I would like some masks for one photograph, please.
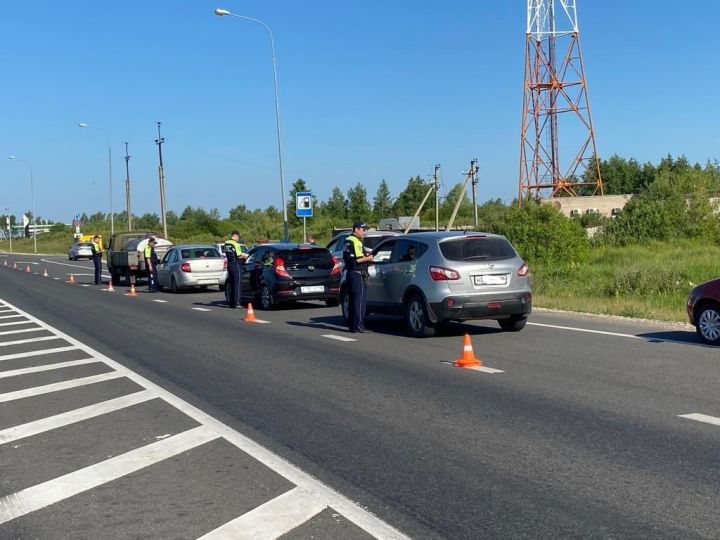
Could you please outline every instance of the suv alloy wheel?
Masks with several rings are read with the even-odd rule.
[[[419,294],[415,293],[409,297],[405,305],[405,318],[408,329],[410,333],[413,337],[432,337],[435,333],[435,326],[430,322],[423,298]]]

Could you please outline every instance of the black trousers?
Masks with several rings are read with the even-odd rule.
[[[148,288],[149,292],[156,292],[158,289],[158,285],[157,268],[154,264],[151,272],[149,272],[148,279]]]
[[[102,267],[101,256],[96,255],[93,256],[94,272],[94,285],[101,285],[101,277]]]
[[[229,305],[232,309],[236,307],[241,303],[240,280],[240,272],[236,265],[228,264],[228,282],[229,292],[228,296],[229,300]]]
[[[349,299],[348,314],[348,328],[352,332],[365,329],[364,321],[366,312],[367,296],[367,282],[363,278],[362,273],[355,271],[348,271],[347,275],[348,295]]]

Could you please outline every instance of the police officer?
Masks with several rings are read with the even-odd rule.
[[[99,236],[95,235],[92,239],[91,244],[92,254],[92,258],[94,266],[94,285],[101,285],[102,255],[103,251]]]
[[[367,225],[361,221],[356,221],[353,225],[352,234],[347,237],[343,252],[343,257],[346,270],[346,278],[349,301],[348,308],[348,321],[349,331],[353,333],[362,333],[369,332],[365,329],[364,322],[366,310],[367,296],[368,266],[373,260],[373,254],[366,255],[363,246],[362,240],[367,232]]]
[[[157,291],[157,270],[158,258],[154,248],[157,242],[156,239],[151,237],[148,241],[144,249],[144,256],[146,268],[148,272],[148,292],[153,293]]]
[[[239,244],[240,236],[239,231],[235,230],[231,234],[231,238],[225,242],[225,252],[227,259],[228,281],[229,292],[228,299],[229,307],[234,309],[238,307],[241,302],[240,275],[240,265],[246,260],[247,254],[243,252],[242,246]]]

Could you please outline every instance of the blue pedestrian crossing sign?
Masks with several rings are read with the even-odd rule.
[[[296,217],[313,217],[313,211],[312,192],[296,192]]]

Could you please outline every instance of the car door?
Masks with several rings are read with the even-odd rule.
[[[177,260],[177,250],[171,249],[166,253],[164,258],[158,266],[157,275],[158,273],[158,284],[161,286],[170,286],[171,264],[172,260]]]
[[[387,273],[390,266],[392,253],[396,243],[395,239],[391,239],[383,242],[377,246],[373,252],[374,258],[374,263],[369,266],[368,289],[367,297],[368,305],[378,310],[384,310],[387,304],[388,300],[386,292],[385,281],[387,277]]]
[[[397,241],[392,253],[390,262],[387,268],[384,281],[385,292],[389,305],[394,311],[399,311],[402,307],[403,298],[406,288],[415,281],[417,266],[417,259],[419,251],[418,241],[410,238],[404,238]]]
[[[257,290],[257,267],[259,262],[261,266],[261,262],[259,259],[259,249],[256,248],[249,250],[248,257],[244,263],[240,265],[240,273],[241,295],[242,298],[251,301],[255,298]]]

